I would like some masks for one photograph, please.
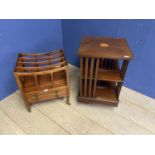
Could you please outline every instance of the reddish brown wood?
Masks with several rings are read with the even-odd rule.
[[[56,50],[56,51],[40,54],[30,54],[20,53],[17,59],[16,67],[15,68],[14,73],[16,81],[22,96],[27,107],[28,111],[31,111],[31,105],[39,102],[53,99],[63,97],[67,97],[67,102],[69,105],[69,83],[68,66],[62,50]]]

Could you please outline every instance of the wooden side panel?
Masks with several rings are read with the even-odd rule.
[[[129,60],[124,60],[121,68],[121,74],[124,81],[125,74],[129,63]],[[119,82],[117,86],[117,96],[119,96],[121,88],[123,84],[123,82]]]

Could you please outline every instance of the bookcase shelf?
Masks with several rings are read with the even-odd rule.
[[[117,106],[119,101],[119,96],[121,88],[123,83],[129,60],[133,58],[132,52],[129,48],[126,40],[122,38],[118,38],[96,37],[85,37],[81,43],[80,50],[79,48],[80,64],[80,91],[78,99],[80,102],[91,103],[103,103],[109,105]]]
[[[98,80],[110,81],[117,82],[123,82],[123,79],[119,70],[111,70],[99,69],[97,79]]]
[[[96,98],[98,98],[104,101],[118,102],[117,93],[116,94],[116,89],[111,87],[107,87],[101,88],[103,87],[97,87],[96,90]]]

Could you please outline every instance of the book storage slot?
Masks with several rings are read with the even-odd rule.
[[[123,39],[102,38],[95,38],[91,37],[89,38],[85,38],[81,44],[81,46],[79,50],[80,62],[80,91],[78,99],[80,102],[91,103],[96,103],[94,102],[102,103],[110,105],[117,106],[119,101],[119,96],[121,88],[122,87],[125,75],[129,61],[132,57],[132,53],[126,53],[130,51],[128,51],[124,50],[124,54],[121,49],[124,48],[124,43],[126,46],[126,41],[125,43]],[[115,48],[114,44],[118,41],[118,44]],[[120,54],[118,48],[122,43],[122,47],[120,47]],[[100,47],[101,44],[107,46],[104,46]],[[103,39],[104,43],[101,43]],[[116,58],[115,56],[114,54],[116,54]]]
[[[64,56],[64,52],[62,50],[59,50],[55,51],[42,54],[28,54],[20,53],[18,57],[14,73],[16,80],[22,96],[28,109],[28,111],[31,111],[31,105],[39,102],[53,99],[63,97],[67,97],[67,103],[69,103],[69,87],[68,66]]]
[[[118,62],[117,60],[105,59],[98,59],[92,58],[94,59],[88,58],[81,58],[81,60],[80,60],[83,66],[83,68],[81,68],[82,75],[81,84],[83,86],[80,93],[81,96],[89,97],[93,97],[97,99],[103,100],[108,102],[109,100],[112,102],[117,104],[118,100],[117,89],[117,82],[122,82],[122,78],[118,64]]]

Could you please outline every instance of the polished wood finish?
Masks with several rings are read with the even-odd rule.
[[[133,55],[130,49],[126,40],[126,39],[122,38],[118,38],[96,37],[85,37],[81,43],[81,45],[78,53],[80,58],[80,94],[78,98],[79,101],[82,102],[90,103],[95,102],[102,103],[110,105],[117,106],[119,101],[119,96],[120,92],[124,79],[128,64],[130,59],[133,59]]]
[[[127,40],[123,38],[119,38],[101,37],[85,37],[82,41],[79,51],[79,56],[86,57],[102,58],[113,59],[132,59],[133,57],[133,55],[129,47],[128,46]],[[106,44],[106,46],[103,46],[103,44]]]
[[[115,70],[111,70],[99,69],[98,76],[98,80],[110,81],[114,81],[115,83],[115,81],[120,82],[124,81],[123,80],[119,71]]]
[[[16,65],[14,72],[15,78],[21,94],[23,98],[29,112],[31,111],[31,106],[32,104],[44,101],[62,97],[67,97],[67,103],[70,104],[69,99],[69,82],[68,69],[68,65],[64,56],[64,54],[63,50],[58,50],[50,52],[41,54],[35,54],[19,53],[17,60]]]

